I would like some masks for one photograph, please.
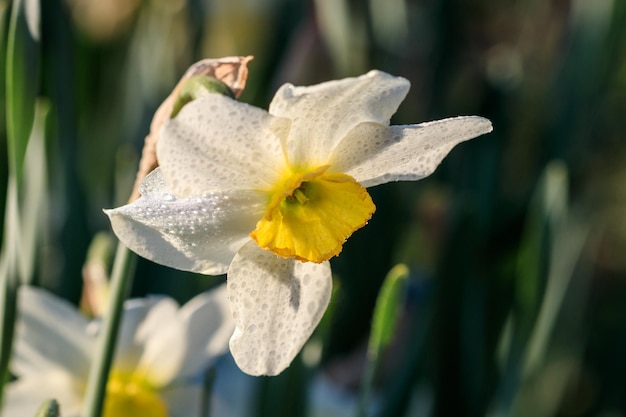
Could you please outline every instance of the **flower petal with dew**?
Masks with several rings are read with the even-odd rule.
[[[152,297],[127,301],[124,306],[124,314],[113,365],[109,379],[102,417],[122,417],[140,415],[155,417],[178,417],[199,415],[201,388],[198,378],[217,356],[225,351],[234,326],[228,310],[226,288],[223,286],[212,291],[200,294],[180,308],[174,300],[166,297]],[[64,417],[79,416],[99,324],[98,321],[89,322],[69,303],[41,289],[25,286],[19,289],[19,310],[11,369],[18,379],[8,385],[1,412],[2,416],[33,415],[44,399],[57,398]]]
[[[216,275],[226,273],[232,259],[240,247],[249,240],[248,235],[264,211],[263,197],[255,191],[235,192],[231,191],[209,192],[182,200],[166,188],[161,169],[157,168],[145,178],[140,188],[142,196],[135,203],[108,212],[114,229],[118,234],[126,236],[125,243],[141,256],[181,269]]]
[[[254,375],[276,375],[286,368],[308,339],[327,307],[331,284],[329,259],[339,254],[346,239],[368,221],[376,209],[365,187],[401,180],[417,180],[431,174],[455,144],[492,131],[490,120],[475,116],[459,117],[415,125],[389,126],[389,121],[408,92],[409,81],[378,71],[371,71],[363,76],[328,82],[308,87],[281,86],[266,112],[220,95],[207,95],[187,104],[176,117],[164,124],[157,147],[160,169],[146,183],[142,197],[135,203],[108,211],[115,233],[130,249],[156,262],[176,268],[210,274],[227,272],[231,309],[237,326],[230,342],[231,351],[241,370]],[[196,215],[204,208],[212,215]]]
[[[230,341],[231,352],[240,367],[255,375],[272,374],[287,367],[300,349],[302,337],[308,338],[321,318],[330,300],[332,281],[329,262],[320,263],[300,262],[290,258],[277,257],[271,252],[263,250],[253,242],[249,242],[237,254],[229,272],[228,283],[229,296],[237,329]],[[258,362],[257,357],[266,358]],[[258,343],[259,338],[265,342]]]

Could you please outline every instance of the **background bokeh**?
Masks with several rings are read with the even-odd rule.
[[[419,182],[383,185],[370,190],[378,209],[367,227],[355,233],[332,263],[337,285],[331,308],[310,345],[289,369],[277,378],[246,379],[235,367],[225,367],[225,381],[244,381],[252,392],[246,398],[248,416],[350,415],[362,375],[372,310],[384,276],[395,263],[407,263],[411,272],[404,298],[400,323],[376,376],[375,416],[625,416],[626,404],[626,1],[616,0],[42,0],[40,66],[33,83],[46,110],[44,166],[28,165],[25,175],[44,179],[34,275],[36,283],[79,304],[87,261],[108,265],[107,248],[115,247],[104,209],[126,202],[153,113],[189,65],[202,58],[254,54],[247,86],[239,100],[265,108],[282,82],[306,85],[363,73],[375,68],[410,79],[412,88],[391,123],[403,125],[471,113],[492,119],[494,132],[458,146],[431,177]],[[183,273],[140,260],[132,294],[168,293],[182,302],[224,280]],[[4,109],[0,126],[0,192],[6,193],[7,175]],[[2,45],[5,49],[10,2],[1,0]],[[311,392],[321,377],[326,390]],[[225,404],[237,396],[222,389]],[[100,243],[88,254],[88,249],[98,233]]]

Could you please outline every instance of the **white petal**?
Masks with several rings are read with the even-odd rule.
[[[146,373],[146,378],[153,384],[157,386],[164,386],[175,380],[186,380],[201,376],[206,369],[215,358],[226,351],[228,346],[228,339],[234,330],[234,326],[229,309],[225,285],[210,291],[202,293],[192,299],[187,303],[169,320],[161,321],[159,332],[155,332],[146,342],[145,351],[138,368]]]
[[[144,350],[144,346],[146,337],[145,334],[154,331],[158,328],[163,315],[173,317],[178,308],[177,302],[169,298],[152,296],[147,298],[133,299],[129,300],[124,303],[124,307],[121,326],[118,335],[114,366],[117,370],[121,370],[125,372],[133,372],[139,362]],[[172,314],[165,310],[164,314],[154,314],[170,308],[172,308]]]
[[[200,294],[184,305],[180,312],[181,324],[186,331],[187,351],[182,365],[179,371],[179,376],[188,377],[204,369],[220,355],[224,354],[228,350],[230,338],[235,327],[231,312],[226,285],[222,286]]]
[[[365,187],[401,180],[418,180],[431,174],[453,147],[459,143],[491,131],[492,127],[491,122],[485,118],[474,116],[464,116],[415,125],[397,126],[388,127],[373,123],[365,123],[355,127],[339,145],[336,149],[331,160],[331,170],[341,172],[352,176]]]
[[[142,322],[135,335],[135,342],[145,347],[150,344],[152,339],[159,336],[164,326],[168,326],[176,322],[176,318],[179,310],[179,304],[173,299],[169,297],[157,297],[153,296],[149,298],[150,300],[150,308],[144,321]]]
[[[325,164],[333,149],[354,126],[364,122],[373,122],[387,124],[408,92],[410,85],[406,79],[394,76],[378,71],[371,71],[363,76],[327,82],[309,87],[295,87],[290,84],[283,85],[276,94],[270,106],[270,114],[293,120],[286,147],[291,164],[297,166],[319,166]]]
[[[20,379],[7,385],[3,400],[2,409],[0,416],[5,417],[34,416],[43,401],[50,399],[56,399],[60,406],[60,412],[63,417],[78,417],[80,412],[81,405],[80,388],[79,382],[66,373],[60,372],[48,372]]]
[[[18,314],[11,367],[14,373],[20,376],[36,376],[46,371],[67,372],[73,375],[85,375],[88,371],[91,352],[94,341],[87,334],[88,321],[78,313],[77,309],[69,303],[44,290],[28,286],[23,286],[19,288],[18,299]]]
[[[162,128],[157,146],[157,156],[169,188],[178,196],[184,196],[212,191],[220,191],[240,189],[266,189],[273,186],[286,165],[278,132],[282,132],[290,122],[273,117],[264,110],[244,104],[218,94],[211,94],[188,103],[175,118],[168,121]]]
[[[157,263],[179,269],[213,275],[225,273],[235,253],[249,239],[248,235],[253,230],[264,211],[265,197],[254,191],[230,191],[207,193],[202,195],[179,199],[169,192],[162,179],[161,170],[157,169],[144,179],[141,189],[142,197],[133,203],[105,212],[110,218],[114,232],[123,243],[136,253]]]
[[[228,274],[228,291],[232,310],[237,328],[230,341],[231,352],[240,369],[252,375],[275,375],[287,368],[308,339],[319,322],[329,303],[332,285],[330,265],[326,262],[319,264],[301,262],[276,256],[271,252],[260,249],[253,241],[243,247],[234,259]]]
[[[152,386],[162,387],[170,383],[175,377],[185,349],[184,333],[180,328],[178,317],[180,307],[172,298],[164,298],[158,304],[154,305],[136,336],[136,340],[143,346],[143,352],[137,364],[137,372],[147,379]]]

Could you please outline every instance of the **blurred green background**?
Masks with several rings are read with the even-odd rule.
[[[320,374],[342,398],[355,398],[362,376],[373,307],[384,276],[395,263],[406,263],[411,270],[393,343],[383,353],[375,379],[373,416],[626,416],[626,0],[614,0],[41,0],[39,59],[26,75],[47,114],[43,128],[45,163],[26,163],[25,178],[39,178],[43,190],[38,201],[34,281],[76,303],[80,301],[88,249],[96,234],[103,232],[114,242],[103,208],[118,206],[127,200],[152,115],[189,65],[202,58],[253,54],[247,88],[239,100],[266,108],[277,88],[284,82],[305,85],[363,73],[375,68],[409,79],[413,87],[391,123],[407,124],[472,113],[492,119],[494,132],[458,146],[431,177],[419,182],[384,185],[370,190],[378,209],[367,227],[355,233],[332,263],[337,282],[333,305],[305,353],[281,377],[255,379],[250,416],[301,416],[316,408],[306,391]],[[140,260],[132,294],[168,293],[182,302],[225,279],[194,276]],[[0,192],[6,193],[8,171],[3,90],[0,129]],[[5,55],[11,2],[0,1],[3,59]],[[318,411],[318,416],[345,415],[340,412]],[[107,260],[98,250],[90,259]]]

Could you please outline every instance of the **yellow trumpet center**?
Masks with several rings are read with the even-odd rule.
[[[150,417],[168,417],[167,405],[157,391],[144,380],[134,375],[113,371],[110,375],[106,390],[106,396],[103,411],[103,417],[133,417],[137,416]]]
[[[345,241],[352,233],[365,225],[375,210],[375,206],[365,188],[348,175],[339,173],[326,173],[328,166],[324,166],[305,172],[290,172],[284,178],[270,193],[269,203],[263,218],[257,223],[256,228],[250,235],[260,247],[267,249],[283,257],[319,263],[339,254]]]

